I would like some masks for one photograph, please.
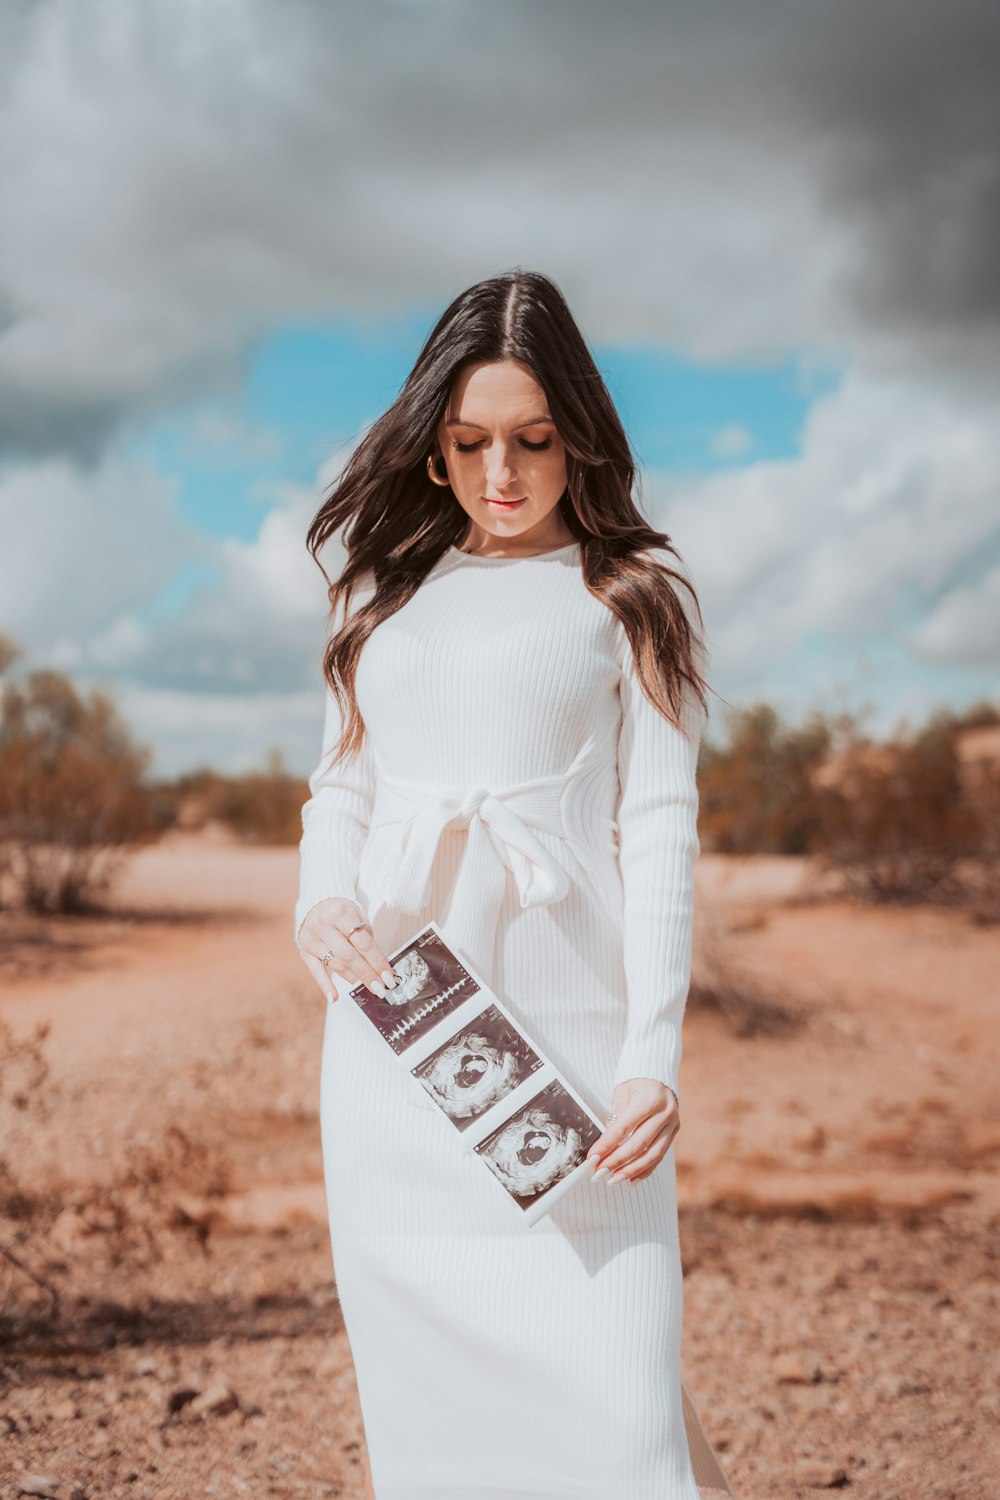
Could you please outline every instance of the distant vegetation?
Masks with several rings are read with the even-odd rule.
[[[301,808],[309,793],[306,779],[285,771],[281,751],[273,750],[266,755],[264,770],[249,772],[239,776],[225,776],[209,768],[202,768],[185,774],[170,782],[159,783],[156,792],[163,806],[172,808],[172,823],[190,829],[203,829],[212,824],[223,825],[236,835],[251,843],[266,844],[297,844],[302,835]]]
[[[0,908],[16,906],[41,914],[81,912],[103,909],[109,888],[130,853],[156,840],[171,827],[200,828],[214,822],[252,843],[294,844],[301,835],[300,809],[309,792],[305,779],[284,772],[278,752],[269,757],[264,771],[228,778],[206,768],[170,781],[150,781],[147,776],[153,752],[137,744],[107,693],[94,689],[84,698],[68,677],[51,670],[39,670],[4,683],[0,695]],[[0,634],[0,676],[5,675],[21,653],[9,639]]]
[[[706,735],[699,760],[700,836],[704,852],[809,856],[819,867],[838,871],[845,889],[868,901],[968,902],[989,919],[1000,917],[997,872],[1000,861],[1000,712],[987,703],[959,715],[939,711],[923,728],[881,744],[865,737],[852,716],[812,716],[802,727],[787,726],[772,707],[763,704],[728,712],[722,744]],[[301,836],[301,808],[309,793],[305,778],[287,773],[279,750],[266,754],[263,770],[228,777],[206,766],[171,780],[149,780],[150,750],[136,745],[108,695],[94,690],[85,700],[60,673],[44,670],[4,684],[0,704],[0,907],[19,905],[38,912],[83,911],[98,905],[126,854],[172,830],[218,830],[252,844],[295,846]],[[0,635],[0,676],[20,653]]]
[[[889,742],[875,742],[862,735],[854,716],[812,717],[803,728],[789,728],[767,704],[737,711],[731,714],[725,746],[704,742],[699,764],[700,830],[703,849],[724,853],[771,853],[815,856],[818,866],[839,871],[848,890],[865,899],[877,901],[974,901],[995,905],[1000,854],[1000,712],[985,703],[958,715],[939,710],[922,728]]]
[[[149,761],[149,751],[137,746],[108,696],[96,690],[85,701],[67,678],[53,671],[41,670],[4,685],[0,702],[0,890],[13,893],[27,909],[42,913],[84,910],[102,898],[126,852],[158,835],[142,778]],[[0,637],[0,671],[6,672],[19,653],[9,641]]]

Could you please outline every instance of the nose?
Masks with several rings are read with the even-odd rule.
[[[502,496],[503,491],[511,486],[517,476],[509,457],[510,450],[502,443],[489,448],[485,470],[486,481]]]

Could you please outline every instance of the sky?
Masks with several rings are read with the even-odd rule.
[[[302,775],[319,759],[326,587],[304,539],[322,496],[371,422],[393,401],[438,314],[467,285],[517,266],[549,274],[562,289],[614,398],[641,464],[640,509],[676,546],[699,591],[715,693],[708,736],[724,739],[726,709],[768,701],[793,723],[813,712],[856,712],[877,738],[920,725],[934,711],[1000,697],[1000,10],[972,0],[764,1],[760,4],[570,0],[218,0],[9,0],[0,10],[0,629],[23,650],[12,676],[49,666],[110,692],[163,777],[208,764],[232,774],[261,767],[272,750]],[[323,556],[332,577],[344,555],[333,542]]]

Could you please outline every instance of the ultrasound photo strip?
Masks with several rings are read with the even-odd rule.
[[[602,1122],[494,993],[449,942],[440,926],[431,920],[388,957],[401,982],[381,1000],[360,983],[349,990],[349,996],[438,1112],[449,1122],[462,1146],[484,1163],[525,1225],[537,1223],[582,1175],[590,1176],[585,1154],[604,1131]]]

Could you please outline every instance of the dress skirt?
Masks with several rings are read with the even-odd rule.
[[[384,1500],[699,1500],[686,1437],[680,1371],[683,1299],[673,1146],[647,1180],[613,1185],[585,1176],[532,1227],[522,1223],[506,1192],[464,1147],[455,1130],[348,997],[327,1008],[321,1079],[321,1124],[334,1271],[355,1365],[375,1495]],[[579,917],[567,934],[556,906],[523,910],[513,889],[504,897],[492,983],[510,1010],[602,1119],[610,1112],[610,1080],[623,1038],[621,954],[612,924],[595,918],[582,946]],[[375,934],[387,952],[404,942],[420,923],[382,910]],[[444,835],[434,888],[449,890],[448,864],[460,860],[462,835]],[[562,968],[566,983],[540,979]]]
[[[387,956],[433,919],[458,957],[474,968],[600,1119],[608,1119],[615,1084],[637,1076],[675,1083],[690,962],[698,735],[682,735],[640,692],[621,622],[584,586],[577,544],[534,558],[475,558],[450,549],[405,604],[372,631],[361,653],[355,689],[366,729],[364,756],[350,769],[317,767],[303,814],[302,882],[295,924],[318,901],[334,895],[356,899]],[[531,1225],[350,999],[344,982],[325,1015],[320,1114],[334,1273],[353,1354],[376,1500],[700,1500],[686,1430],[681,1368],[683,1293],[673,1145],[647,1179],[610,1185],[585,1174]],[[337,741],[341,723],[330,695],[323,751]]]

